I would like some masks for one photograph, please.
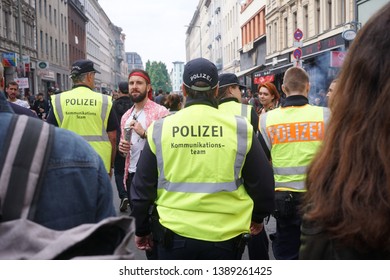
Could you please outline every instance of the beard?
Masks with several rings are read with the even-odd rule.
[[[147,95],[147,91],[145,90],[146,91],[142,92],[137,96],[133,96],[132,94],[130,95],[131,99],[134,103],[139,103],[143,101]]]

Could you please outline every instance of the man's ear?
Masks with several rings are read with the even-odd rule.
[[[283,83],[282,86],[282,90],[285,94],[286,93],[286,89]]]
[[[152,85],[147,83],[146,92],[149,93],[150,89],[151,91]]]
[[[187,95],[186,88],[184,84],[183,83],[181,87],[183,94],[184,95],[182,96],[187,97]]]
[[[309,81],[306,85],[307,94],[308,93],[310,92],[311,85]]]
[[[217,85],[214,92],[214,97],[216,98],[218,95],[219,89],[219,85]]]

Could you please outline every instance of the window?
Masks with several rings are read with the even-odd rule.
[[[315,34],[319,34],[320,32],[321,15],[320,10],[320,0],[315,0],[315,5],[314,9],[315,13],[315,17],[314,17],[316,22],[315,23]]]
[[[4,10],[3,11],[3,22],[4,20],[3,29],[3,33],[5,38],[10,38],[10,16],[8,12]]]
[[[45,33],[45,41],[46,53],[47,59],[49,55],[49,44],[48,35],[49,34]]]
[[[326,27],[327,29],[331,29],[332,27],[332,0],[327,0],[326,4],[327,4],[326,8],[327,14],[326,23]]]
[[[298,28],[297,23],[297,11],[295,11],[295,13],[294,11],[292,15],[293,27],[293,31],[294,33],[297,29]]]
[[[61,55],[62,61],[60,62],[64,63],[65,61],[65,57],[64,50],[65,52],[64,48],[64,44],[62,41]]]
[[[342,24],[346,22],[346,5],[345,0],[340,0],[336,3],[338,3],[337,14],[337,20],[336,24]]]
[[[57,25],[57,11],[58,10],[54,9],[54,23],[56,27]]]
[[[283,44],[284,43],[283,47],[286,48],[288,47],[288,19],[286,16],[283,21],[284,23],[284,39],[283,42],[284,40]]]
[[[68,51],[68,47],[66,43],[65,45],[65,62],[68,61],[68,55],[67,57]]]
[[[55,60],[58,64],[58,42],[56,38],[55,41]]]
[[[303,7],[303,34],[306,35],[307,39],[309,36],[308,32],[309,34],[308,21],[308,7],[307,5]]]
[[[272,36],[273,38],[271,31],[272,33],[271,23],[268,27],[267,39],[266,42],[268,46],[267,47],[267,53],[272,53],[271,44]]]
[[[49,19],[50,25],[52,22],[52,9],[50,4],[49,6]]]
[[[50,37],[50,57],[52,61],[53,59],[53,39],[51,35]]]
[[[19,31],[19,24],[18,24],[19,22],[17,16],[16,18],[16,14],[14,14],[12,18],[13,20],[13,35],[12,40],[17,41],[18,41]]]
[[[44,14],[47,19],[47,0],[44,0]]]
[[[40,34],[40,45],[41,55],[43,56],[44,51],[43,38],[43,32],[41,29]]]

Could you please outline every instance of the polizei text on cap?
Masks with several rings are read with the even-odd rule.
[[[211,82],[212,80],[212,78],[208,75],[204,73],[198,73],[196,74],[192,74],[194,75],[190,76],[190,80],[192,81],[196,79],[200,79],[202,78],[207,80]]]

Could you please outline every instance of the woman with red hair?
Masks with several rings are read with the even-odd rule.
[[[270,82],[266,82],[264,83],[259,85],[258,88],[258,93],[260,102],[262,106],[262,109],[260,110],[260,114],[263,114],[270,110],[271,110],[279,106],[280,95],[274,84]]]

